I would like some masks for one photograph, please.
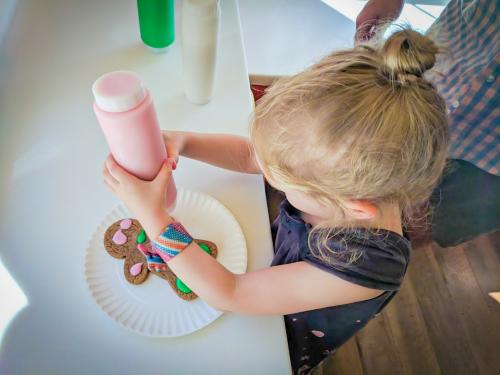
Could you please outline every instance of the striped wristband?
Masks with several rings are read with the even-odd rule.
[[[191,244],[193,239],[184,227],[178,222],[175,222],[166,227],[166,229],[152,242],[152,246],[157,254],[166,262],[178,254]]]

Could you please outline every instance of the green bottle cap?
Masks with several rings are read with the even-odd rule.
[[[175,23],[174,18],[175,14],[174,9],[174,0],[137,0],[139,20],[140,32],[142,41],[149,47],[156,50],[160,50],[164,49],[173,43],[175,38]]]

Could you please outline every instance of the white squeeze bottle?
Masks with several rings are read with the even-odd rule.
[[[182,11],[182,26],[181,33],[183,68],[183,81],[185,94],[189,101],[196,104],[204,104],[209,102],[213,95],[215,86],[215,75],[219,29],[220,9],[218,0],[184,0]]]

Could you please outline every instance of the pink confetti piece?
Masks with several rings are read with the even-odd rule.
[[[128,229],[130,228],[132,224],[132,220],[130,219],[125,219],[121,221],[120,224],[121,229]]]
[[[136,276],[140,274],[142,270],[142,263],[137,263],[130,267],[130,273],[132,276]]]
[[[127,238],[124,233],[120,230],[119,230],[113,235],[112,240],[113,242],[118,245],[122,245],[126,243],[127,242]]]

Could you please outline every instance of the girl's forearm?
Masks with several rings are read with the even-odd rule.
[[[256,161],[253,148],[248,138],[233,135],[217,134],[184,133],[185,140],[183,149],[181,150],[181,155],[217,166],[223,168],[243,173],[260,174],[261,171]]]
[[[219,263],[212,257],[205,253],[194,241],[178,255],[168,261],[168,265],[175,274],[182,275],[183,282],[198,293],[208,303],[212,306],[220,310],[229,310],[231,305],[231,298],[235,288],[236,276]],[[165,211],[163,214],[153,215],[139,219],[150,239],[157,239],[160,234],[174,221]]]
[[[233,306],[233,296],[236,285],[237,276],[227,269],[212,257],[204,252],[194,241],[192,244],[178,255],[168,262],[168,264],[172,271],[181,278],[183,282],[199,295],[203,300],[216,309],[226,311],[232,311]]]

